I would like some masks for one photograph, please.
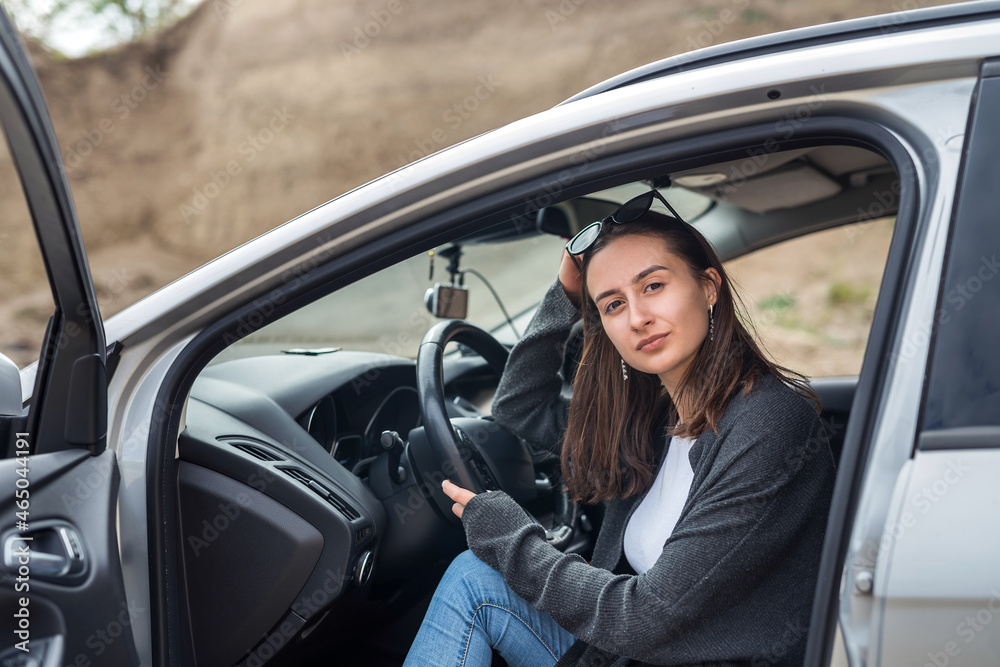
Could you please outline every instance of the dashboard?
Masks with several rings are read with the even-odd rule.
[[[365,477],[366,467],[382,450],[379,440],[384,431],[395,431],[403,438],[421,423],[414,360],[371,353],[334,351],[317,355],[284,354],[239,359],[208,367],[199,377],[192,392],[192,398],[220,409],[265,432],[280,433],[290,417],[335,461],[358,477]],[[257,400],[249,402],[247,393],[255,393]]]
[[[440,574],[421,570],[442,563],[441,552],[454,554],[464,546],[464,533],[421,494],[411,459],[405,454],[400,462],[403,475],[392,474],[380,438],[384,431],[396,431],[404,442],[421,423],[415,360],[366,352],[332,351],[318,354],[281,354],[231,360],[204,368],[192,387],[178,444],[178,492],[187,623],[198,664],[233,664],[246,659],[246,646],[265,646],[277,631],[307,635],[321,622],[328,633],[349,626],[331,621],[342,608],[360,617],[369,600],[339,606],[332,603],[345,596],[360,595],[393,601],[377,607],[383,620],[392,604],[404,611]],[[477,397],[487,396],[498,381],[479,356],[449,355],[444,376],[450,392]],[[456,416],[477,416],[482,413],[467,399],[454,399],[447,407]]]
[[[357,475],[362,476],[367,466],[382,452],[380,437],[384,431],[394,431],[405,439],[408,432],[421,425],[418,393],[414,386],[398,386],[387,389],[387,393],[379,393],[375,398],[363,397],[356,392],[357,386],[352,382],[352,386],[345,386],[323,397],[297,420],[318,443],[340,464]]]

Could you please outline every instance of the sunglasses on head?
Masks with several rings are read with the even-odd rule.
[[[580,263],[576,260],[576,256],[583,254],[591,247],[600,235],[603,228],[604,223],[624,224],[636,221],[647,213],[651,207],[654,200],[659,199],[677,220],[684,222],[669,203],[658,191],[654,189],[630,199],[624,203],[612,214],[602,220],[592,223],[585,227],[568,242],[565,247],[578,269],[582,271]]]

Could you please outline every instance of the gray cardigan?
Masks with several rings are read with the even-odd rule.
[[[578,640],[556,665],[617,666],[646,664],[718,666],[801,665],[803,657],[828,508],[835,474],[827,433],[812,404],[770,375],[750,395],[733,397],[715,433],[709,431],[698,437],[689,454],[695,478],[679,520],[652,569],[636,576],[622,556],[625,525],[643,495],[608,502],[591,563],[578,555],[562,553],[546,543],[543,531],[510,496],[502,492],[480,493],[467,504],[462,518],[471,551],[502,574],[512,589],[535,607],[549,614]],[[580,315],[556,282],[548,292],[524,337],[513,350],[492,409],[496,420],[526,440],[537,452],[557,443],[567,423],[568,401],[560,395],[562,354],[571,326]]]

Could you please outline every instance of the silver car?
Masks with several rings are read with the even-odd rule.
[[[776,282],[794,262],[796,283],[754,303],[757,327],[785,326],[775,346],[808,369],[831,433],[838,474],[824,549],[811,617],[745,662],[776,665],[807,632],[807,665],[1000,665],[1000,263],[1000,2],[975,2],[831,24],[716,46],[657,62],[608,80],[551,109],[421,159],[287,222],[102,321],[59,153],[36,79],[6,17],[0,21],[0,119],[33,221],[56,304],[38,362],[20,370],[5,357],[0,364],[0,429],[7,456],[0,462],[1,664],[71,665],[400,664],[442,570],[465,542],[437,485],[442,476],[510,492],[544,524],[558,547],[587,554],[601,519],[600,506],[567,513],[551,457],[489,421],[490,400],[507,353],[554,275],[563,239],[639,192],[656,186],[711,240],[726,261],[770,265]],[[853,302],[850,340],[841,317],[809,311],[815,305]],[[847,283],[808,269],[838,251]],[[849,276],[871,274],[875,291],[859,297]],[[572,339],[566,349],[566,392],[580,351]],[[881,239],[886,247],[874,262],[866,252]],[[852,344],[858,361],[838,362]]]

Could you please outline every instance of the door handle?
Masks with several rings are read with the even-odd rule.
[[[87,568],[87,560],[77,531],[71,526],[62,522],[46,522],[26,532],[8,531],[3,537],[3,565],[11,573],[17,576],[27,575],[33,578],[59,583],[72,583],[82,578]]]

